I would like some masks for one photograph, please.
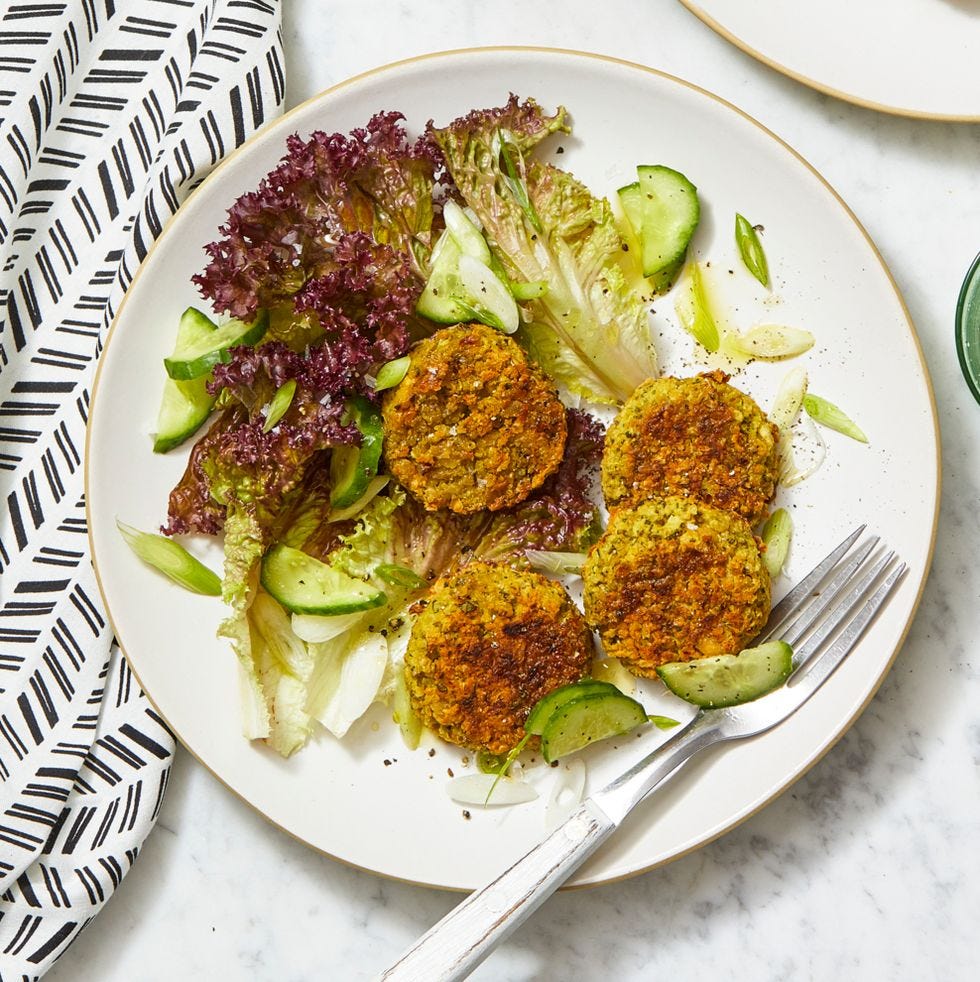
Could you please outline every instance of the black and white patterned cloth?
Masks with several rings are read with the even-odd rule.
[[[135,860],[164,800],[174,740],[137,685],[111,636],[88,553],[83,486],[85,427],[94,369],[113,313],[150,245],[179,205],[219,160],[280,111],[285,97],[278,0],[4,0],[0,5],[0,981],[38,979],[104,905]]]

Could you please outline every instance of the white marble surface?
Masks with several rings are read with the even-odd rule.
[[[980,126],[931,123],[883,116],[813,93],[732,49],[673,0],[522,0],[456,0],[293,0],[286,9],[285,32],[291,104],[359,71],[416,53],[465,46],[508,43],[557,46],[617,55],[679,75],[727,98],[771,128],[804,155],[843,196],[876,241],[906,298],[932,373],[943,431],[944,491],[935,562],[916,621],[890,676],[854,728],[809,774],[755,817],[713,844],[658,871],[618,884],[556,896],[473,976],[497,980],[575,980],[720,977],[731,979],[971,979],[977,977],[976,921],[980,896],[980,413],[960,378],[951,327],[959,283],[980,244]],[[116,897],[47,976],[53,982],[364,979],[376,974],[455,903],[458,897],[376,878],[319,856],[272,828],[180,751],[160,822]]]

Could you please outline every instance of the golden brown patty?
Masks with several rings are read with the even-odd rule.
[[[448,508],[459,514],[501,509],[521,502],[556,469],[562,457],[567,433],[566,415],[553,386],[512,339],[488,326],[470,324],[444,329],[419,344],[411,353],[411,364],[405,379],[384,398],[382,410],[385,429],[385,455],[390,472],[429,510]]]
[[[746,522],[732,513],[676,496],[645,501],[634,509],[623,508],[613,513],[607,530],[591,551],[583,570],[585,611],[588,623],[598,630],[607,654],[620,658],[634,674],[653,677],[658,664],[738,652],[762,630],[770,610],[770,580],[762,561],[757,542]]]
[[[405,659],[406,679],[412,705],[424,723],[448,741],[468,748],[502,755],[514,747],[524,735],[523,724],[532,706],[553,688],[582,679],[589,669],[593,655],[593,638],[581,614],[560,585],[536,573],[503,566],[474,562],[439,582],[431,599],[415,621]]]
[[[777,430],[749,396],[727,384],[725,373],[714,372],[690,378],[666,377],[645,382],[634,391],[608,430],[602,464],[602,489],[609,508],[667,494],[689,497],[739,514],[753,526],[764,517],[775,493],[778,474]]]

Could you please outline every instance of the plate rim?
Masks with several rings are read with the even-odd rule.
[[[868,109],[900,118],[959,123],[980,123],[980,112],[967,114],[934,112],[878,102],[819,81],[793,69],[748,44],[706,11],[694,0],[678,0],[686,9],[708,27],[736,48],[759,62],[783,75],[813,90],[864,109]]]
[[[150,257],[177,217],[245,147],[250,147],[283,128],[291,117],[323,98],[387,72],[430,61],[465,56],[509,53],[580,58],[641,71],[692,90],[736,113],[786,150],[829,192],[868,245],[892,289],[904,317],[927,392],[936,450],[935,469],[936,492],[928,548],[922,579],[895,647],[882,671],[863,702],[843,722],[838,732],[808,761],[752,809],[732,819],[687,848],[661,860],[622,873],[580,883],[564,884],[560,890],[580,890],[621,882],[669,864],[703,848],[755,816],[795,784],[829,753],[862,715],[890,673],[918,611],[932,565],[935,550],[942,489],[942,451],[936,399],[929,368],[910,311],[889,267],[867,230],[834,187],[799,152],[761,122],[720,95],[687,80],[648,65],[609,55],[567,48],[532,45],[490,45],[439,50],[385,63],[340,81],[309,97],[258,131],[218,163],[168,220],[147,252],[121,300],[107,332],[92,385],[84,448],[84,480],[86,535],[95,578],[109,624],[118,645],[147,700],[175,736],[181,747],[229,792],[262,817],[268,823],[302,845],[344,866],[392,881],[454,893],[469,893],[472,889],[416,880],[358,864],[300,837],[233,787],[190,747],[143,684],[115,624],[96,558],[90,492],[91,467],[90,446],[106,354],[136,283],[149,264]]]

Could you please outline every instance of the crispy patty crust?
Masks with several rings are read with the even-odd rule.
[[[732,513],[677,496],[647,500],[634,509],[622,508],[612,514],[608,528],[591,551],[583,569],[585,614],[590,625],[597,629],[607,653],[620,659],[632,673],[653,678],[657,665],[741,651],[761,630],[769,615],[771,585],[756,540],[745,520]]]
[[[406,681],[412,705],[425,725],[452,744],[502,755],[514,747],[524,735],[523,724],[533,704],[554,688],[581,679],[591,667],[594,640],[583,617],[560,585],[537,573],[475,561],[439,582],[431,599],[414,624],[405,659]]]
[[[429,510],[445,508],[466,515],[486,509],[495,511],[521,502],[556,470],[562,458],[567,434],[566,415],[555,388],[513,340],[495,329],[475,323],[443,329],[419,344],[411,353],[411,365],[403,381],[384,398],[382,409],[385,432],[385,455],[390,473]]]
[[[720,371],[689,378],[665,377],[646,381],[634,391],[608,430],[602,464],[602,487],[607,505],[612,508],[667,494],[688,497],[738,514],[753,525],[765,517],[776,488],[778,473],[777,430],[750,396],[727,384],[727,376]]]

